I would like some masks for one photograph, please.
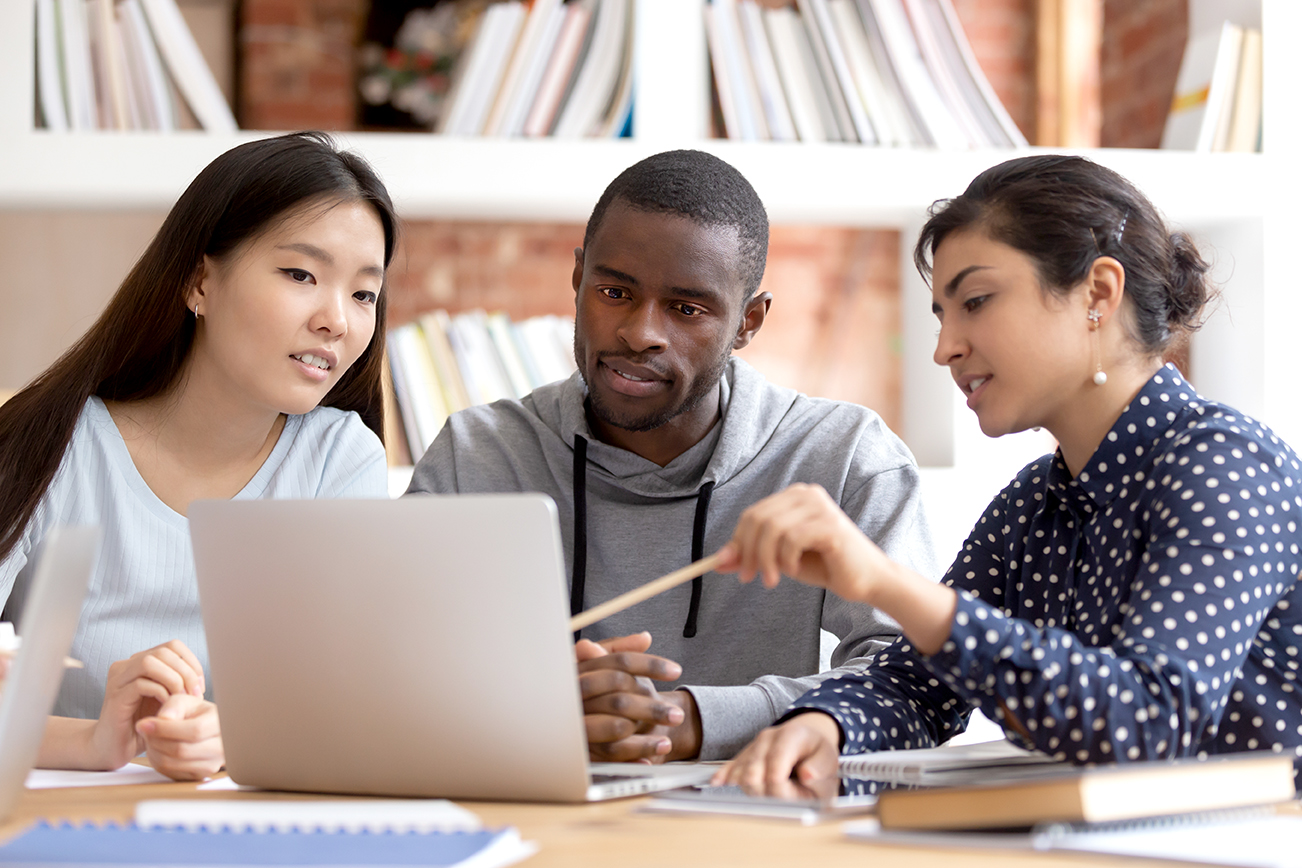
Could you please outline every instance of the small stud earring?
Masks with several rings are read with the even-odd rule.
[[[1095,372],[1092,379],[1095,385],[1102,386],[1107,382],[1108,376],[1102,369],[1100,343],[1098,334],[1101,318],[1101,314],[1098,310],[1090,309],[1087,315],[1090,322],[1090,329],[1092,333],[1092,344]]]

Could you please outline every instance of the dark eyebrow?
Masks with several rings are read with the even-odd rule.
[[[950,298],[954,295],[962,281],[973,272],[992,269],[992,266],[972,265],[962,270],[944,286],[944,294],[946,298]]]
[[[671,287],[669,293],[675,297],[693,300],[716,302],[722,297],[721,293],[709,290],[685,287]],[[608,266],[597,264],[592,267],[593,272],[602,276],[636,287],[640,285],[638,280],[634,277],[616,269]]]
[[[952,298],[963,280],[973,272],[983,270],[990,269],[991,266],[972,265],[962,270],[944,286],[944,296],[947,298]],[[932,313],[938,316],[942,313],[940,305],[933,301],[932,308]]]
[[[717,302],[722,296],[722,294],[714,291],[682,287],[672,287],[671,292],[674,296],[686,299],[710,302]]]
[[[610,267],[598,264],[593,266],[593,272],[634,286],[638,285],[637,279],[632,276]]]
[[[290,250],[310,257],[332,267],[335,263],[335,259],[328,251],[311,244],[303,242],[294,242],[282,245],[278,245],[276,249]],[[358,270],[360,274],[377,277],[383,280],[384,276],[384,269],[379,266],[372,265],[363,267]]]

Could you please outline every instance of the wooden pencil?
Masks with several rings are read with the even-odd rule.
[[[723,561],[718,552],[695,562],[605,602],[573,616],[570,621],[570,631],[576,631],[690,580],[701,576],[715,569]]]

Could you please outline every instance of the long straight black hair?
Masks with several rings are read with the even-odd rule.
[[[362,157],[339,150],[324,133],[302,132],[243,144],[219,156],[196,177],[171,210],[160,229],[92,327],[58,361],[0,407],[0,561],[12,551],[58,469],[80,413],[91,394],[113,402],[139,400],[164,393],[176,383],[192,344],[196,325],[186,302],[205,255],[218,260],[270,229],[280,219],[311,202],[366,202],[374,208],[384,230],[386,269],[395,249],[398,221],[384,185]],[[375,332],[367,348],[322,401],[324,405],[357,412],[368,427],[383,439],[382,380],[387,292],[382,290],[377,301]]]

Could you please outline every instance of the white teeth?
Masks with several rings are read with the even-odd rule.
[[[968,389],[969,393],[974,392],[989,379],[986,377],[980,377],[969,382]]]
[[[330,366],[326,359],[309,354],[304,354],[292,356],[307,365],[311,365],[323,370],[328,370]]]
[[[637,382],[649,382],[649,379],[640,378],[632,375],[621,372],[616,370],[615,373],[626,379]]]

